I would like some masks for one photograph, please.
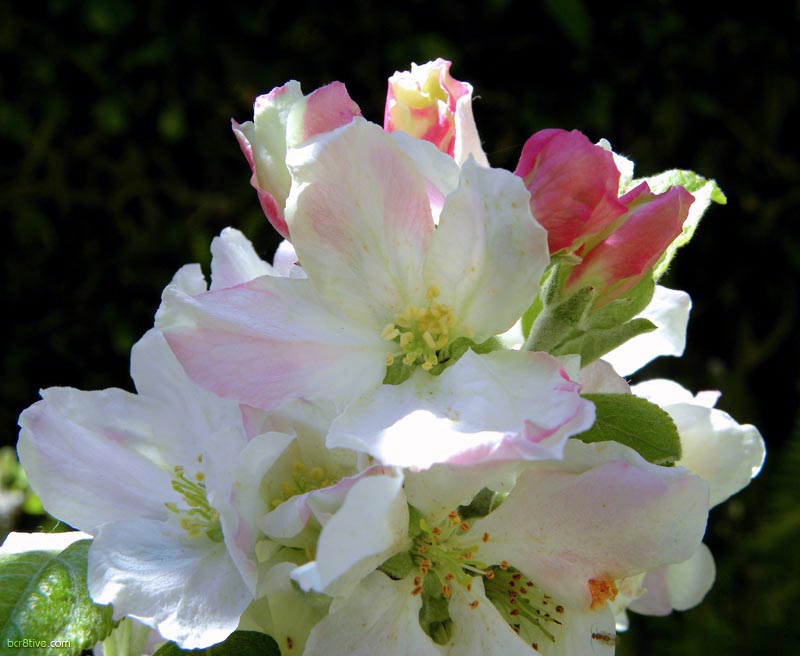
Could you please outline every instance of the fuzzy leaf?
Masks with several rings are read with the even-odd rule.
[[[10,654],[33,654],[66,656],[70,654],[79,654],[107,636],[113,628],[112,607],[93,604],[88,592],[86,579],[88,551],[91,540],[82,540],[72,544],[61,552],[34,551],[0,556],[0,645],[11,650],[2,652]],[[61,646],[50,646],[52,641],[60,641]],[[27,650],[23,645],[25,640],[30,641]],[[18,643],[20,649],[12,651]]]
[[[662,256],[654,269],[654,277],[657,281],[666,271],[677,250],[690,241],[702,217],[712,201],[723,205],[727,203],[727,199],[715,181],[707,179],[691,171],[683,170],[669,170],[651,177],[633,181],[633,185],[646,181],[654,193],[661,193],[673,186],[678,185],[682,186],[693,195],[695,199],[690,208],[681,233]]]
[[[575,436],[575,438],[587,443],[615,441],[630,447],[637,451],[642,457],[654,464],[670,466],[681,457],[681,448],[679,435],[673,419],[658,406],[642,398],[627,394],[587,394],[582,397],[595,403],[597,413],[595,424],[587,431]]]

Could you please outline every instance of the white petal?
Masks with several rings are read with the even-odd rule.
[[[472,108],[472,91],[470,87],[470,92],[457,100],[455,115],[455,128],[456,140],[454,146],[454,159],[462,166],[471,155],[477,164],[484,167],[488,167],[488,162],[481,145],[479,135],[474,120]]]
[[[106,524],[100,531],[89,550],[88,581],[90,593],[96,603],[113,604],[115,617],[131,616],[158,630],[166,638],[187,649],[209,646],[222,641],[235,630],[240,616],[252,598],[228,554],[224,544],[211,542],[205,536],[192,540],[180,529],[161,522],[144,520]]]
[[[555,643],[544,639],[538,645],[538,652],[544,656],[613,656],[615,652],[616,636],[614,616],[608,606],[604,605],[596,611],[584,611],[566,607],[563,619],[563,623],[560,627],[547,624],[548,630],[552,630],[555,636]]]
[[[227,226],[220,235],[212,240],[211,247],[212,258],[211,267],[211,290],[231,287],[246,282],[263,275],[274,274],[272,267],[258,256],[251,242],[240,231]]]
[[[304,590],[314,589],[319,592],[334,592],[338,594],[352,587],[392,555],[408,547],[408,508],[402,489],[402,477],[376,475],[361,479],[352,487],[340,510],[333,515],[323,528],[318,541],[315,561],[296,571],[293,577]]]
[[[710,507],[714,507],[745,487],[759,472],[765,459],[765,444],[759,432],[752,424],[740,425],[728,414],[720,410],[685,404],[675,404],[665,408],[675,422],[681,438],[682,456],[678,463],[701,477],[709,483],[711,491]]]
[[[69,531],[53,533],[32,533],[10,532],[0,547],[0,554],[16,554],[31,551],[46,551],[61,552],[74,542],[84,539],[92,539],[91,535],[78,531]]]
[[[256,630],[267,633],[276,640],[283,654],[303,654],[306,641],[311,630],[326,614],[330,600],[320,595],[311,595],[300,591],[292,581],[289,575],[296,565],[289,562],[283,562],[270,568],[259,587],[259,600],[245,612],[243,620],[247,625],[239,624],[239,630]],[[269,617],[269,625],[265,627],[263,620],[265,615]]]
[[[328,656],[341,654],[351,656],[374,656],[379,653],[383,656],[442,656],[446,652],[434,643],[421,629],[418,617],[421,606],[421,595],[412,596],[413,582],[410,577],[396,583],[380,572],[375,572],[366,578],[358,588],[349,596],[334,602],[330,613],[311,631],[304,656]]]
[[[529,645],[525,644],[504,619],[485,595],[481,578],[475,576],[472,580],[472,589],[468,593],[461,585],[454,586],[452,597],[449,604],[449,610],[453,623],[452,641],[448,645],[448,654],[455,656],[484,656],[488,655],[507,656],[530,656],[534,653]],[[477,601],[477,605],[473,608],[469,606]]]
[[[690,296],[683,291],[671,290],[657,285],[651,303],[637,316],[651,321],[658,327],[654,331],[636,336],[610,352],[604,355],[603,359],[611,363],[619,374],[623,376],[630,375],[658,356],[664,355],[681,356],[685,348],[686,330],[691,304]]]
[[[421,278],[422,266],[434,226],[424,180],[409,157],[398,147],[394,139],[377,126],[357,117],[351,124],[311,139],[305,146],[289,150],[287,159],[295,182],[287,204],[287,221],[300,262],[312,282],[322,295],[338,303],[356,321],[374,324],[379,330],[409,303],[418,304],[425,294]]]
[[[505,332],[513,325],[531,303],[538,292],[538,283],[549,262],[546,231],[534,221],[530,211],[529,194],[520,178],[506,171],[480,167],[471,159],[463,166],[458,188],[446,198],[438,226],[432,238],[424,270],[426,287],[435,286],[442,292],[437,301],[455,308],[460,324],[473,331],[475,341],[480,342],[493,335]]]
[[[457,363],[436,378],[419,369],[407,382],[397,386],[384,385],[351,404],[333,424],[328,439],[328,447],[340,446],[366,452],[387,465],[423,468],[439,463],[470,465],[484,462],[559,458],[567,437],[588,428],[594,420],[594,405],[580,398],[577,385],[568,379],[558,361],[545,353],[498,351],[480,356],[468,350]]]
[[[160,456],[169,468],[177,464],[187,465],[205,450],[211,448],[219,452],[218,457],[233,458],[245,444],[241,411],[238,403],[224,399],[198,386],[190,380],[160,331],[151,328],[133,347],[131,353],[131,374],[142,402],[150,402],[154,439]],[[119,423],[125,422],[125,415],[116,418]]]
[[[630,609],[641,614],[661,616],[669,614],[673,610],[687,610],[699,604],[712,587],[716,574],[716,570],[713,556],[705,544],[701,544],[692,557],[683,563],[663,566],[647,574],[644,580],[645,594],[630,605]]]
[[[293,245],[287,240],[283,240],[276,250],[273,260],[273,266],[274,274],[283,277],[302,278],[306,278],[306,274],[299,265],[297,255]]]

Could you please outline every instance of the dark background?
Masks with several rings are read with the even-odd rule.
[[[634,159],[640,176],[677,166],[717,179],[730,203],[710,209],[694,241],[680,253],[665,283],[691,293],[694,302],[685,357],[661,359],[636,380],[666,374],[692,389],[721,389],[720,407],[761,429],[770,451],[765,471],[747,490],[711,513],[707,541],[718,559],[718,583],[701,607],[663,620],[633,616],[633,629],[619,638],[620,654],[789,654],[800,648],[797,614],[800,540],[798,395],[797,288],[800,265],[798,126],[800,99],[799,3],[753,3],[715,15],[700,6],[649,0],[632,5],[568,1],[404,2],[385,7],[371,2],[226,3],[218,9],[164,2],[50,0],[36,3],[0,2],[0,220],[6,334],[0,379],[0,443],[15,444],[18,412],[36,400],[38,388],[64,384],[84,389],[131,386],[127,372],[129,347],[151,325],[161,290],[184,262],[209,263],[209,240],[228,224],[245,232],[268,260],[277,242],[248,183],[250,172],[229,129],[230,118],[250,119],[254,97],[294,77],[307,93],[330,80],[342,80],[367,117],[381,123],[388,75],[440,56],[453,61],[452,76],[474,84],[476,119],[491,165],[514,169],[523,142],[532,132],[546,127],[577,128]]]

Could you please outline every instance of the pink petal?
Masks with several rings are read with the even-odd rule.
[[[287,142],[290,147],[301,144],[315,135],[328,132],[349,123],[354,117],[362,115],[359,107],[350,97],[343,83],[336,81],[317,89],[292,107],[287,126]]]
[[[219,395],[259,408],[270,409],[290,400],[328,398],[342,404],[381,382],[385,369],[386,346],[378,332],[365,328],[322,304],[306,280],[265,276],[245,284],[192,297],[177,290],[166,290],[159,320],[170,346],[192,380]]]
[[[548,239],[551,254],[565,248],[573,250],[589,237],[600,232],[625,213],[626,207],[617,200],[620,173],[615,166],[612,153],[591,143],[585,135],[575,130],[570,132],[556,129],[546,129],[533,134],[524,145],[515,173],[522,178],[531,194],[531,209],[534,217],[548,232]]]

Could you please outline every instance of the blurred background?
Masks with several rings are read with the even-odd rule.
[[[717,557],[718,582],[700,607],[662,619],[632,616],[632,629],[618,637],[618,654],[784,654],[800,652],[800,625],[795,618],[800,599],[800,431],[798,427],[798,282],[800,278],[800,169],[798,127],[800,116],[800,3],[752,3],[717,14],[652,0],[629,6],[576,0],[448,2],[409,0],[386,7],[368,1],[227,3],[215,8],[196,3],[188,14],[169,2],[43,0],[35,3],[0,2],[0,202],[5,333],[0,380],[0,443],[8,445],[0,458],[0,537],[12,527],[30,530],[50,526],[14,464],[18,413],[38,398],[38,389],[59,384],[85,389],[131,388],[127,363],[130,346],[151,326],[162,288],[184,262],[209,263],[209,241],[227,225],[244,231],[267,260],[278,242],[260,209],[229,121],[251,119],[254,96],[296,78],[306,93],[332,80],[343,80],[366,117],[381,124],[388,75],[440,56],[452,60],[452,75],[475,86],[474,113],[491,165],[514,169],[525,138],[544,127],[578,128],[594,140],[604,137],[636,163],[639,176],[678,166],[715,178],[728,197],[728,205],[711,207],[693,242],[678,256],[664,284],[690,292],[694,301],[685,357],[660,359],[633,379],[670,376],[692,390],[721,389],[720,408],[761,429],[769,449],[765,469],[749,488],[711,513],[706,541]]]

